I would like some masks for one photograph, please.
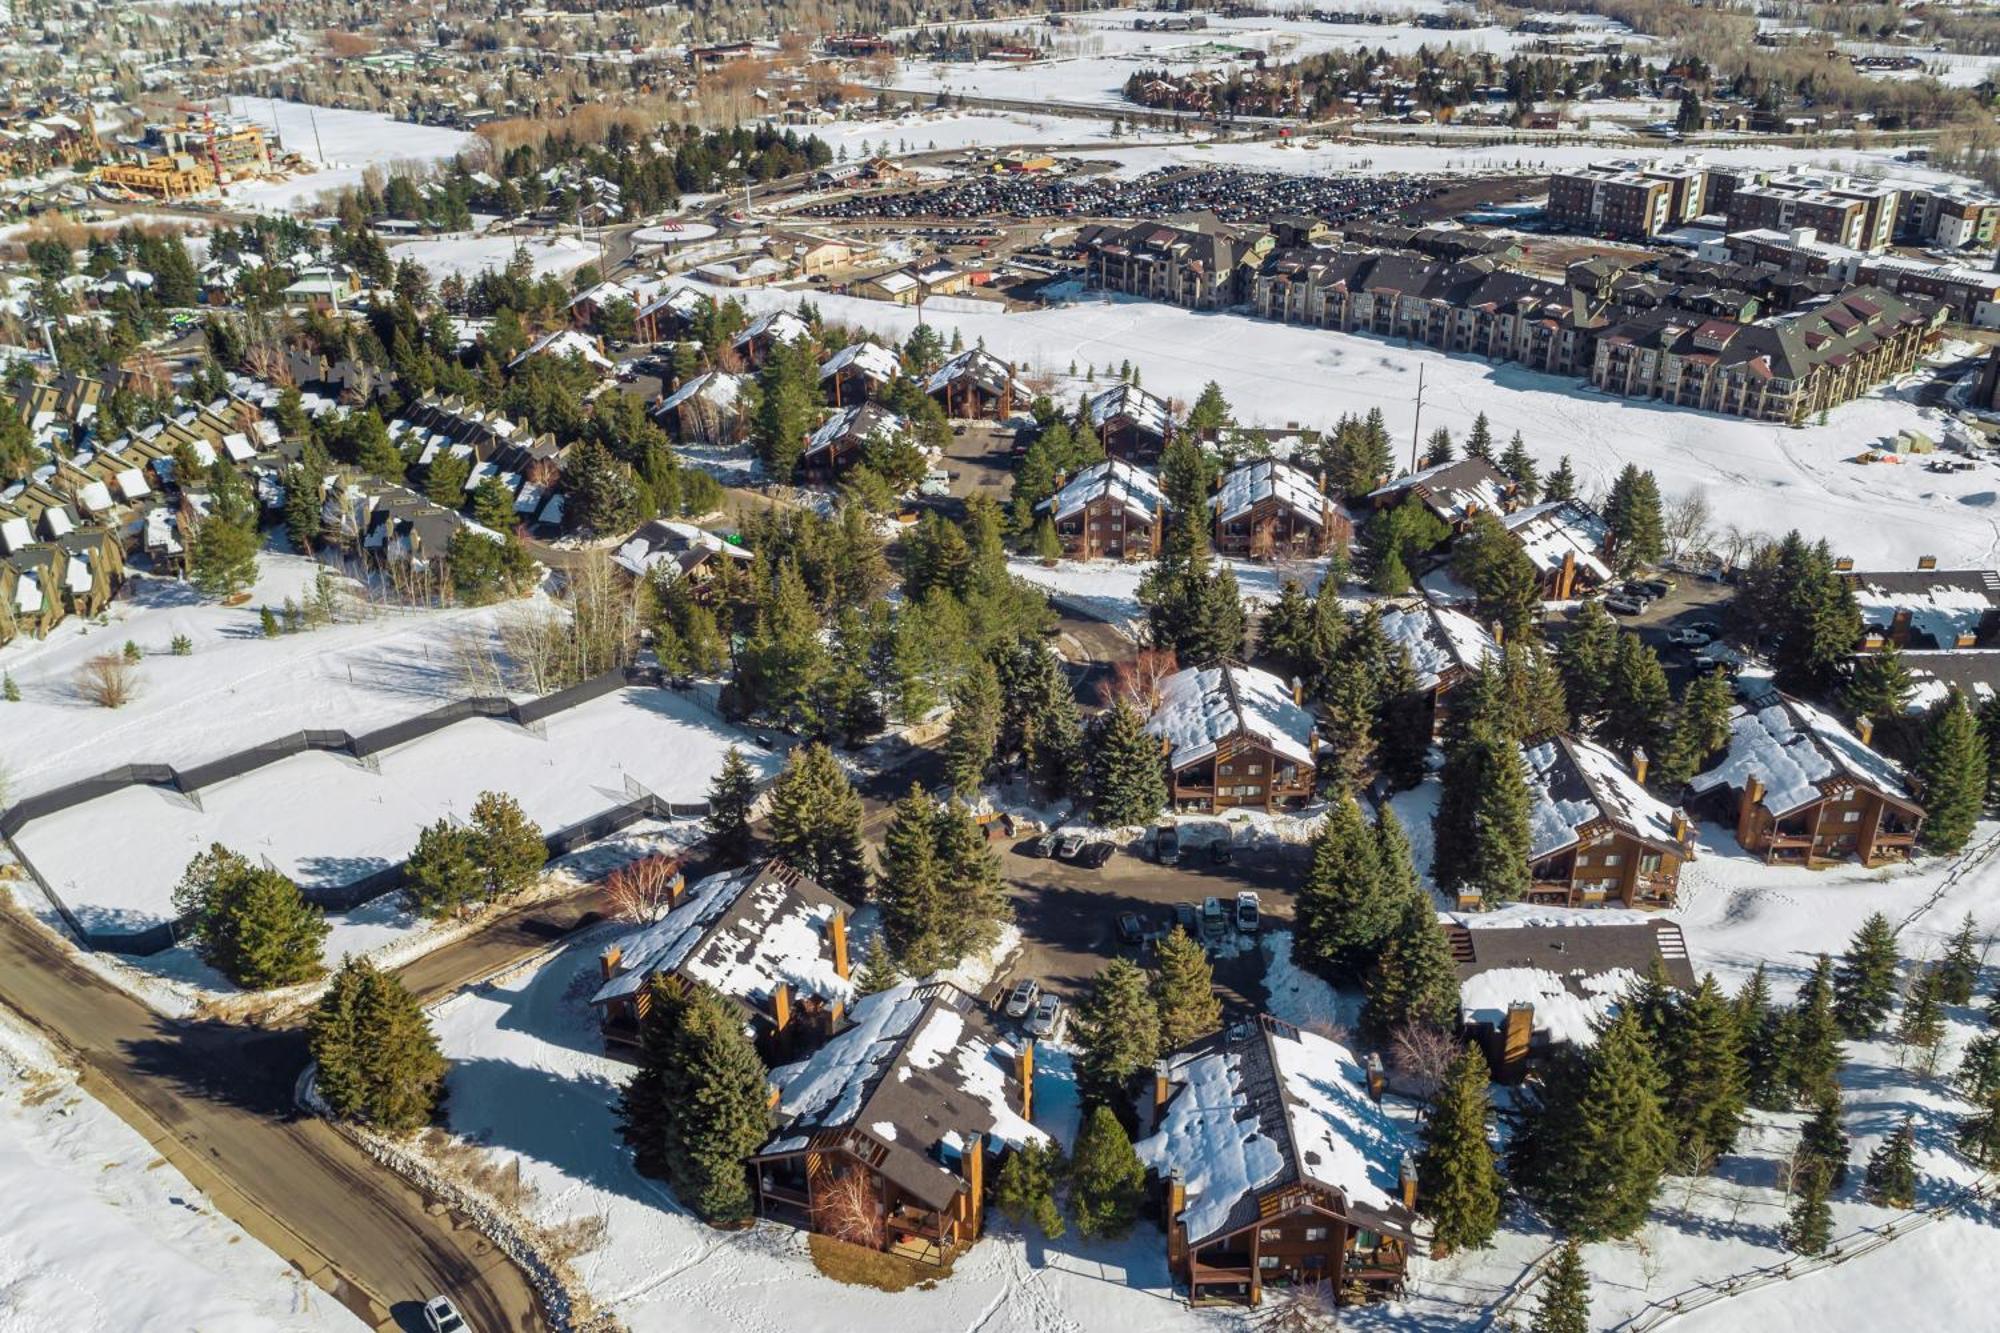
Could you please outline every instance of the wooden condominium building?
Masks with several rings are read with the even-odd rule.
[[[1209,666],[1183,669],[1159,682],[1159,702],[1146,726],[1160,740],[1169,771],[1169,796],[1175,810],[1216,812],[1237,807],[1270,811],[1297,807],[1311,798],[1315,782],[1318,739],[1313,717],[1296,699],[1293,689],[1271,673],[1226,660]]]
[[[826,360],[818,369],[818,381],[829,402],[836,407],[851,406],[870,401],[901,374],[900,360],[894,352],[878,344],[863,341],[850,344]]]
[[[1593,508],[1578,499],[1565,499],[1522,509],[1501,518],[1504,526],[1519,541],[1536,571],[1539,593],[1545,601],[1568,601],[1611,581],[1611,538],[1608,524]]]
[[[1693,856],[1693,836],[1686,816],[1652,796],[1643,786],[1648,761],[1641,750],[1629,771],[1608,749],[1578,737],[1559,735],[1521,749],[1530,797],[1530,901],[1570,907],[1605,905],[1662,907],[1674,904],[1681,864]]]
[[[1087,286],[1162,301],[1194,309],[1222,309],[1243,300],[1248,276],[1275,241],[1270,233],[1223,223],[1213,213],[1201,212],[1169,219],[1087,229],[1077,241],[1085,256]]]
[[[1148,560],[1158,555],[1167,513],[1167,500],[1154,477],[1132,464],[1112,458],[1084,469],[1036,507],[1036,512],[1051,519],[1066,558],[1081,560],[1097,559]]]
[[[773,1069],[775,1134],[748,1162],[759,1213],[923,1263],[944,1265],[972,1244],[980,1234],[987,1195],[1001,1153],[1046,1137],[1031,1124],[1034,1065],[1033,1042],[1004,1036],[991,1023],[987,1005],[949,983],[904,984],[855,1001],[843,1028],[805,1060]]]
[[[677,442],[730,447],[742,440],[747,430],[745,389],[752,377],[713,369],[688,378],[649,409],[649,415]]]
[[[873,402],[864,402],[838,409],[808,437],[798,464],[801,479],[810,484],[831,482],[863,461],[865,450],[871,442],[892,440],[907,430],[907,423],[897,414]]]
[[[1242,463],[1219,478],[1216,492],[1208,501],[1212,515],[1214,547],[1221,555],[1259,559],[1319,557],[1336,550],[1344,551],[1353,539],[1353,526],[1343,510],[1307,472],[1275,459],[1256,459]]]
[[[1899,764],[1869,748],[1873,724],[1863,718],[1856,734],[1830,715],[1796,698],[1772,691],[1739,708],[1732,719],[1730,744],[1720,762],[1691,781],[1690,791],[1708,800],[1719,817],[1733,821],[1740,846],[1774,864],[1818,865],[1833,861],[1854,860],[1870,866],[1908,858],[1925,819],[1910,777]]]
[[[611,556],[612,563],[636,578],[654,578],[668,581],[685,580],[697,590],[714,578],[718,568],[730,562],[747,565],[754,557],[749,548],[683,521],[656,519],[641,525]]]
[[[1271,1289],[1323,1284],[1343,1301],[1391,1296],[1401,1291],[1408,1257],[1416,1242],[1414,1146],[1376,1103],[1361,1062],[1341,1044],[1266,1015],[1232,1026],[1173,1052],[1155,1067],[1154,1133],[1135,1147],[1161,1183],[1169,1269],[1194,1304],[1229,1302],[1259,1305]]]
[[[1633,923],[1616,917],[1580,917],[1562,924],[1547,924],[1546,914],[1526,907],[1495,912],[1446,916],[1443,923],[1460,986],[1460,1022],[1467,1037],[1480,1045],[1497,1080],[1517,1083],[1548,1050],[1565,1044],[1588,1045],[1595,1041],[1596,1025],[1643,979],[1657,969],[1673,987],[1692,992],[1696,983],[1681,926],[1665,919]]]
[[[1461,612],[1423,600],[1384,612],[1380,624],[1391,641],[1403,647],[1416,678],[1416,686],[1433,721],[1434,732],[1442,723],[1447,694],[1500,655],[1499,643],[1485,627]]]
[[[1034,396],[1032,389],[1017,377],[1012,366],[977,346],[954,355],[926,379],[925,392],[939,401],[949,418],[1004,420],[1029,404]]]
[[[636,1045],[646,1009],[648,983],[658,975],[708,985],[743,1012],[767,1061],[793,1058],[837,1031],[853,998],[846,928],[851,907],[779,859],[772,860],[709,876],[683,891],[676,882],[674,906],[663,919],[614,941],[601,955],[603,980],[589,1001],[599,1011],[607,1047]]]
[[[1861,650],[1877,650],[1891,643],[1900,649],[1951,651],[1992,646],[2000,633],[2000,573],[1990,570],[1942,570],[1921,567],[1912,571],[1863,572],[1846,574],[1864,623]]]
[[[1109,457],[1137,463],[1154,463],[1173,435],[1173,425],[1168,403],[1138,386],[1121,383],[1089,397],[1086,404],[1087,416]]]
[[[1382,485],[1365,497],[1368,506],[1377,511],[1395,508],[1414,496],[1442,521],[1455,530],[1462,530],[1479,511],[1504,516],[1516,506],[1518,486],[1484,458],[1468,457],[1417,471]]]
[[[760,315],[732,339],[732,349],[751,367],[761,367],[776,345],[789,345],[811,338],[811,331],[807,324],[791,311],[779,310]]]
[[[1589,375],[1593,386],[1619,396],[1663,399],[1673,404],[1782,424],[1802,424],[1818,412],[1860,396],[1883,381],[1912,370],[1923,348],[1935,339],[1946,313],[1940,305],[1897,297],[1878,287],[1861,285],[1804,310],[1744,324],[1720,318],[1702,319],[1685,310],[1668,307],[1642,312],[1599,335]]]

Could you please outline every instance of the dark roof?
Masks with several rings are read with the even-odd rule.
[[[1445,925],[1460,983],[1487,971],[1527,967],[1555,973],[1563,978],[1566,989],[1581,997],[1589,996],[1583,979],[1623,968],[1645,976],[1657,961],[1674,987],[1691,992],[1697,983],[1680,926],[1666,919],[1635,923],[1618,921],[1565,925],[1484,925],[1474,928],[1454,923]]]

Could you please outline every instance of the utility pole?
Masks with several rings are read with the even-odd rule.
[[[1413,421],[1411,467],[1412,474],[1418,470],[1421,410],[1422,411],[1425,382],[1425,368],[1420,362],[1419,381],[1415,405],[1415,415]]]

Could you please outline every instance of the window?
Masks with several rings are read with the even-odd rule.
[[[1260,775],[1262,772],[1262,764],[1250,764],[1245,766],[1245,773],[1248,775]]]
[[[1603,861],[1607,867],[1616,867],[1622,864],[1623,858],[1621,854],[1607,854]]]
[[[1657,873],[1662,868],[1663,858],[1659,853],[1648,853],[1641,856],[1640,867],[1641,871],[1648,874]]]
[[[1855,823],[1859,821],[1861,816],[1861,812],[1857,810],[1850,810],[1843,813],[1842,817],[1843,823]]]
[[[1280,1265],[1281,1261],[1279,1256],[1273,1255],[1264,1255],[1259,1257],[1259,1268],[1263,1270],[1276,1270]]]
[[[1266,1227],[1259,1230],[1258,1235],[1260,1242],[1274,1242],[1282,1239],[1282,1229],[1277,1227]]]
[[[1380,1247],[1380,1236],[1376,1233],[1363,1229],[1358,1229],[1350,1235],[1351,1248],[1358,1251],[1371,1252]]]
[[[1323,1242],[1328,1238],[1329,1228],[1323,1226],[1309,1226],[1305,1228],[1304,1239],[1309,1242]]]

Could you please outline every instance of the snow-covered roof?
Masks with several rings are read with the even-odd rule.
[[[753,321],[733,340],[732,346],[739,349],[746,347],[754,338],[767,338],[774,343],[790,344],[810,335],[810,330],[804,321],[790,311],[781,310],[766,313]]]
[[[1990,570],[1853,573],[1849,578],[1864,626],[1878,636],[1888,636],[1906,618],[1911,645],[1948,649],[1976,642],[1982,629],[2000,613],[2000,574]]]
[[[1169,432],[1171,420],[1168,403],[1138,386],[1120,382],[1088,399],[1088,416],[1092,426],[1101,430],[1111,418],[1122,416],[1130,419],[1137,428],[1165,438]]]
[[[809,457],[829,448],[839,441],[851,435],[866,440],[879,438],[890,439],[903,431],[906,422],[898,415],[872,402],[837,409],[808,439],[801,458]]]
[[[129,468],[118,471],[113,478],[121,497],[129,501],[140,499],[150,494],[150,488],[141,470],[136,468]]]
[[[653,520],[641,526],[612,556],[613,561],[635,575],[644,575],[663,563],[672,563],[683,569],[689,562],[687,557],[719,554],[745,561],[752,559],[752,553],[744,547],[727,542],[717,535],[691,524],[668,520]]]
[[[1463,521],[1480,509],[1500,515],[1505,510],[1512,483],[1491,464],[1482,459],[1470,457],[1428,468],[1392,482],[1370,493],[1367,498],[1378,506],[1407,494],[1416,494],[1442,519],[1451,523]]]
[[[1110,496],[1124,512],[1154,522],[1166,512],[1167,504],[1162,488],[1151,474],[1127,462],[1113,459],[1083,469],[1054,495],[1036,505],[1037,512],[1048,512],[1057,520],[1068,518],[1101,497]]]
[[[1849,780],[1903,804],[1914,804],[1905,772],[1897,763],[1869,748],[1838,720],[1807,703],[1787,695],[1772,694],[1732,712],[1730,744],[1720,762],[1691,781],[1690,788],[1700,794],[1724,787],[1742,791],[1753,776],[1763,786],[1762,805],[1777,818],[1823,798],[1822,784],[1835,777]]]
[[[850,344],[837,352],[818,368],[818,379],[825,380],[851,367],[871,380],[887,383],[900,373],[900,363],[895,353],[878,344],[863,341]]]
[[[763,1012],[778,984],[789,984],[794,994],[848,1002],[854,992],[850,981],[838,973],[831,937],[833,917],[850,911],[845,903],[778,860],[705,877],[690,889],[664,919],[615,941],[606,955],[614,959],[613,974],[592,994],[593,1005],[635,994],[655,974],[678,974],[706,983],[722,995]]]
[[[708,371],[690,378],[663,399],[653,410],[656,415],[673,410],[697,396],[720,409],[727,409],[735,406],[747,377],[719,371]]]
[[[1648,793],[1608,749],[1581,738],[1560,735],[1535,745],[1521,747],[1530,798],[1530,861],[1536,861],[1579,843],[1584,828],[1602,822],[1646,842],[1668,846],[1678,845],[1673,809]]]
[[[1411,1144],[1367,1093],[1365,1074],[1358,1060],[1341,1044],[1264,1015],[1202,1039],[1169,1056],[1164,1063],[1172,1092],[1154,1134],[1135,1145],[1141,1160],[1164,1176],[1178,1170],[1186,1196],[1180,1220],[1190,1246],[1258,1222],[1260,1196],[1277,1187],[1308,1182],[1339,1193],[1351,1213],[1406,1235],[1412,1219],[1396,1197],[1402,1161]]]
[[[28,518],[20,516],[0,516],[0,553],[9,554],[19,551],[33,543],[32,531]]]
[[[38,614],[44,607],[44,598],[38,577],[31,571],[22,571],[17,579],[14,597],[15,610],[22,614]]]
[[[1047,1137],[1018,1112],[1018,1045],[995,1030],[978,999],[947,983],[905,984],[859,999],[848,1012],[849,1025],[805,1060],[771,1071],[779,1096],[776,1112],[781,1128],[758,1154],[766,1156],[802,1151],[822,1131],[840,1128],[869,1139],[880,1154],[879,1171],[930,1206],[941,1208],[965,1188],[963,1179],[940,1163],[976,1135],[1015,1147]]]
[[[609,371],[615,369],[613,362],[601,352],[591,338],[574,329],[563,329],[546,334],[508,363],[509,370],[534,356],[548,355],[560,358],[579,356],[586,362],[602,370]]]
[[[1553,1043],[1593,1044],[1600,1024],[1640,979],[1657,965],[1670,984],[1687,991],[1695,987],[1695,975],[1680,925],[1654,916],[1611,909],[1557,909],[1521,904],[1490,913],[1444,914],[1440,919],[1452,941],[1463,1022],[1503,1028],[1510,1006],[1523,1003],[1534,1007],[1533,1029]]]
[[[1315,728],[1311,714],[1294,700],[1292,691],[1277,675],[1234,662],[1177,671],[1159,683],[1160,703],[1147,723],[1147,731],[1166,740],[1170,748],[1169,765],[1176,770],[1213,755],[1222,740],[1240,733],[1266,746],[1275,754],[1300,764],[1313,764],[1312,736]]]
[[[77,501],[87,513],[94,515],[100,514],[111,509],[115,504],[108,486],[104,482],[93,480],[79,487],[76,494]]]
[[[1030,387],[1013,376],[1010,365],[982,348],[971,347],[953,356],[930,375],[925,384],[926,393],[936,393],[962,379],[968,379],[984,391],[997,395],[1011,383],[1015,397],[1024,402],[1033,395]]]
[[[1609,535],[1608,525],[1597,512],[1577,499],[1566,499],[1531,507],[1503,517],[1503,524],[1518,539],[1537,571],[1546,574],[1561,569],[1567,556],[1573,555],[1577,567],[1602,582],[1611,578],[1611,570],[1602,557]]]
[[[1489,659],[1499,656],[1499,649],[1489,632],[1470,617],[1449,608],[1424,602],[1384,613],[1380,626],[1391,641],[1401,644],[1407,652],[1420,690],[1434,689],[1448,672],[1455,670],[1479,671]]]
[[[1266,498],[1274,497],[1298,517],[1317,527],[1323,527],[1329,501],[1309,474],[1289,464],[1269,459],[1255,459],[1236,467],[1223,477],[1220,488],[1208,501],[1218,521],[1228,522],[1240,517]]]

